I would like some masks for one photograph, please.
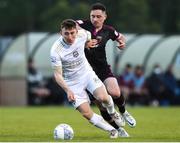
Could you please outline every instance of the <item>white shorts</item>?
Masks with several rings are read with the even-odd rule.
[[[87,89],[92,95],[95,90],[103,85],[102,81],[100,80],[94,72],[95,71],[89,71],[85,74],[81,76],[83,77],[81,77],[76,81],[67,82],[68,85],[70,89],[74,92],[75,96],[75,102],[72,103],[75,108],[76,108],[81,105],[81,104],[85,102],[89,102],[90,104],[90,100],[87,94],[86,89]]]

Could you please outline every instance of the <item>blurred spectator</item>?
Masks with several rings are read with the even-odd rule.
[[[180,104],[180,88],[176,79],[173,73],[173,66],[171,65],[170,64],[164,74],[164,81],[167,92],[166,90],[167,97],[168,95],[170,100],[171,102],[171,103],[176,105]]]
[[[160,104],[161,105],[169,105],[169,101],[168,97],[166,93],[166,89],[164,81],[164,75],[161,68],[159,64],[155,64],[157,65],[154,65],[153,70],[149,77],[147,79],[147,87],[149,91],[149,93],[151,97],[151,101],[152,105],[156,105],[156,106]]]
[[[132,80],[133,76],[133,72],[132,65],[128,63],[128,65],[127,63],[124,69],[124,71],[118,78],[117,76],[118,83],[120,87],[124,93],[125,97],[128,98],[130,91],[130,90],[133,86],[133,82]]]
[[[144,72],[142,66],[138,65],[135,68],[134,73],[132,77],[132,81],[133,87],[131,88],[129,97],[128,102],[129,104],[134,105],[138,104],[139,105],[149,105],[150,100],[147,88],[146,87]]]
[[[49,89],[45,87],[45,83],[42,76],[40,72],[39,73],[35,67],[34,62],[32,58],[31,57],[28,61],[28,75],[27,79],[28,85],[28,103],[31,105],[39,105],[46,104],[46,100],[45,100],[49,95],[50,97],[50,91]]]
[[[131,84],[133,76],[133,72],[132,65],[131,64],[127,64],[125,67],[124,71],[122,75],[121,77],[120,75],[120,84],[125,86],[129,86],[127,87],[131,86],[132,82]]]
[[[47,87],[50,91],[50,96],[45,100],[49,100],[48,101],[47,103],[49,104],[53,104],[57,105],[61,104],[66,105],[70,105],[67,99],[67,97],[65,91],[59,86],[55,80],[54,76],[51,76],[51,77],[47,79]]]
[[[66,94],[62,88],[58,85],[54,78],[54,76],[52,76],[46,79],[44,79],[42,75],[36,68],[34,62],[32,58],[30,58],[28,62],[28,101],[29,105],[57,105],[61,104],[65,105],[69,105],[69,103],[67,100]]]

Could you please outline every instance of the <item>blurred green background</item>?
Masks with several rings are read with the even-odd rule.
[[[56,32],[61,21],[66,18],[80,19],[84,18],[88,18],[90,5],[95,2],[101,2],[107,6],[108,19],[106,23],[110,23],[120,31],[126,33],[157,33],[176,34],[180,33],[180,0],[112,0],[62,0],[4,0],[0,0],[0,20],[1,18],[0,27],[0,35],[18,35],[21,33],[32,31],[47,31]]]

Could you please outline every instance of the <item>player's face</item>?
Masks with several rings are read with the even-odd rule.
[[[102,27],[107,16],[106,17],[106,13],[101,10],[91,10],[90,15],[90,19],[92,24],[97,28],[101,28]]]
[[[66,42],[69,44],[73,44],[76,38],[77,33],[77,29],[75,28],[68,29],[62,28],[61,33],[61,34],[63,37],[63,38],[65,41]]]

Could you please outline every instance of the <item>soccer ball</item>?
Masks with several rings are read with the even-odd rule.
[[[57,126],[56,127],[54,130],[54,139],[57,139],[70,140],[74,137],[74,132],[71,126],[67,124],[60,124]]]

